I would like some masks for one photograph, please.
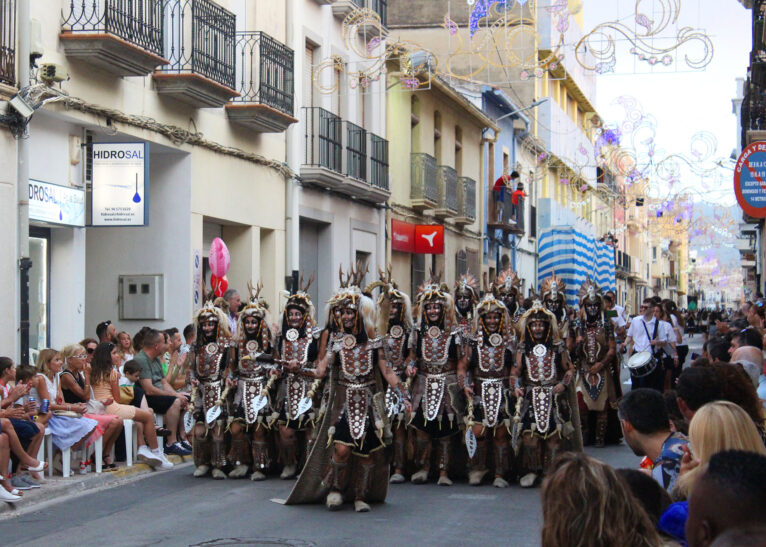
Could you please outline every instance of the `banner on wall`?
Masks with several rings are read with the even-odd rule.
[[[738,204],[747,215],[757,218],[766,218],[766,142],[754,142],[745,148],[740,155],[734,170],[734,189]]]
[[[148,213],[149,163],[148,158],[149,144],[143,143],[93,143],[92,148],[92,175],[91,226],[148,226]]]
[[[415,225],[415,254],[444,254],[444,226],[440,225]]]
[[[74,188],[56,185],[29,179],[29,220],[39,221],[47,223],[81,227],[85,226],[85,191]]]
[[[393,219],[391,221],[392,226],[391,245],[391,249],[394,251],[413,253],[414,251],[415,237],[415,225],[410,223],[409,223]]]

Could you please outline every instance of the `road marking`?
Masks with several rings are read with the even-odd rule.
[[[449,499],[466,500],[493,500],[497,499],[497,495],[479,494],[453,494],[448,496]]]

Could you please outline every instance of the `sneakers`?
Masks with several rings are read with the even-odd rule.
[[[159,448],[155,451],[151,451],[160,459],[161,463],[159,467],[162,469],[172,469],[174,466],[174,464],[168,461],[163,452]]]
[[[180,440],[179,442],[183,448],[184,448],[189,451],[190,455],[193,451],[193,448],[191,444],[186,440]]]
[[[153,467],[160,466],[163,462],[164,454],[162,460],[151,450],[146,445],[142,445],[137,452],[137,459],[143,461]]]
[[[25,490],[29,490],[33,488],[33,487],[25,481],[23,479],[20,475],[16,475],[11,477],[10,481],[12,486],[17,489],[22,491]]]
[[[0,501],[4,501],[8,503],[12,503],[21,499],[21,496],[15,495],[9,492],[4,488],[0,485]]]
[[[25,475],[17,475],[17,476],[21,482],[22,481],[26,484],[32,489],[36,488],[40,488],[40,484],[30,477],[31,476]]]
[[[175,442],[175,443],[168,445],[164,451],[168,454],[172,454],[180,456],[191,455],[193,450],[187,450],[180,442]]]

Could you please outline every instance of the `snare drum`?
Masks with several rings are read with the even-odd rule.
[[[646,351],[644,352],[638,352],[631,356],[628,361],[628,367],[633,378],[640,378],[650,375],[655,369],[657,365],[657,361],[656,360],[651,352]]]

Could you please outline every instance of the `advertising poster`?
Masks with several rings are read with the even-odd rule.
[[[93,143],[92,151],[92,226],[143,226],[148,224],[148,143]]]

